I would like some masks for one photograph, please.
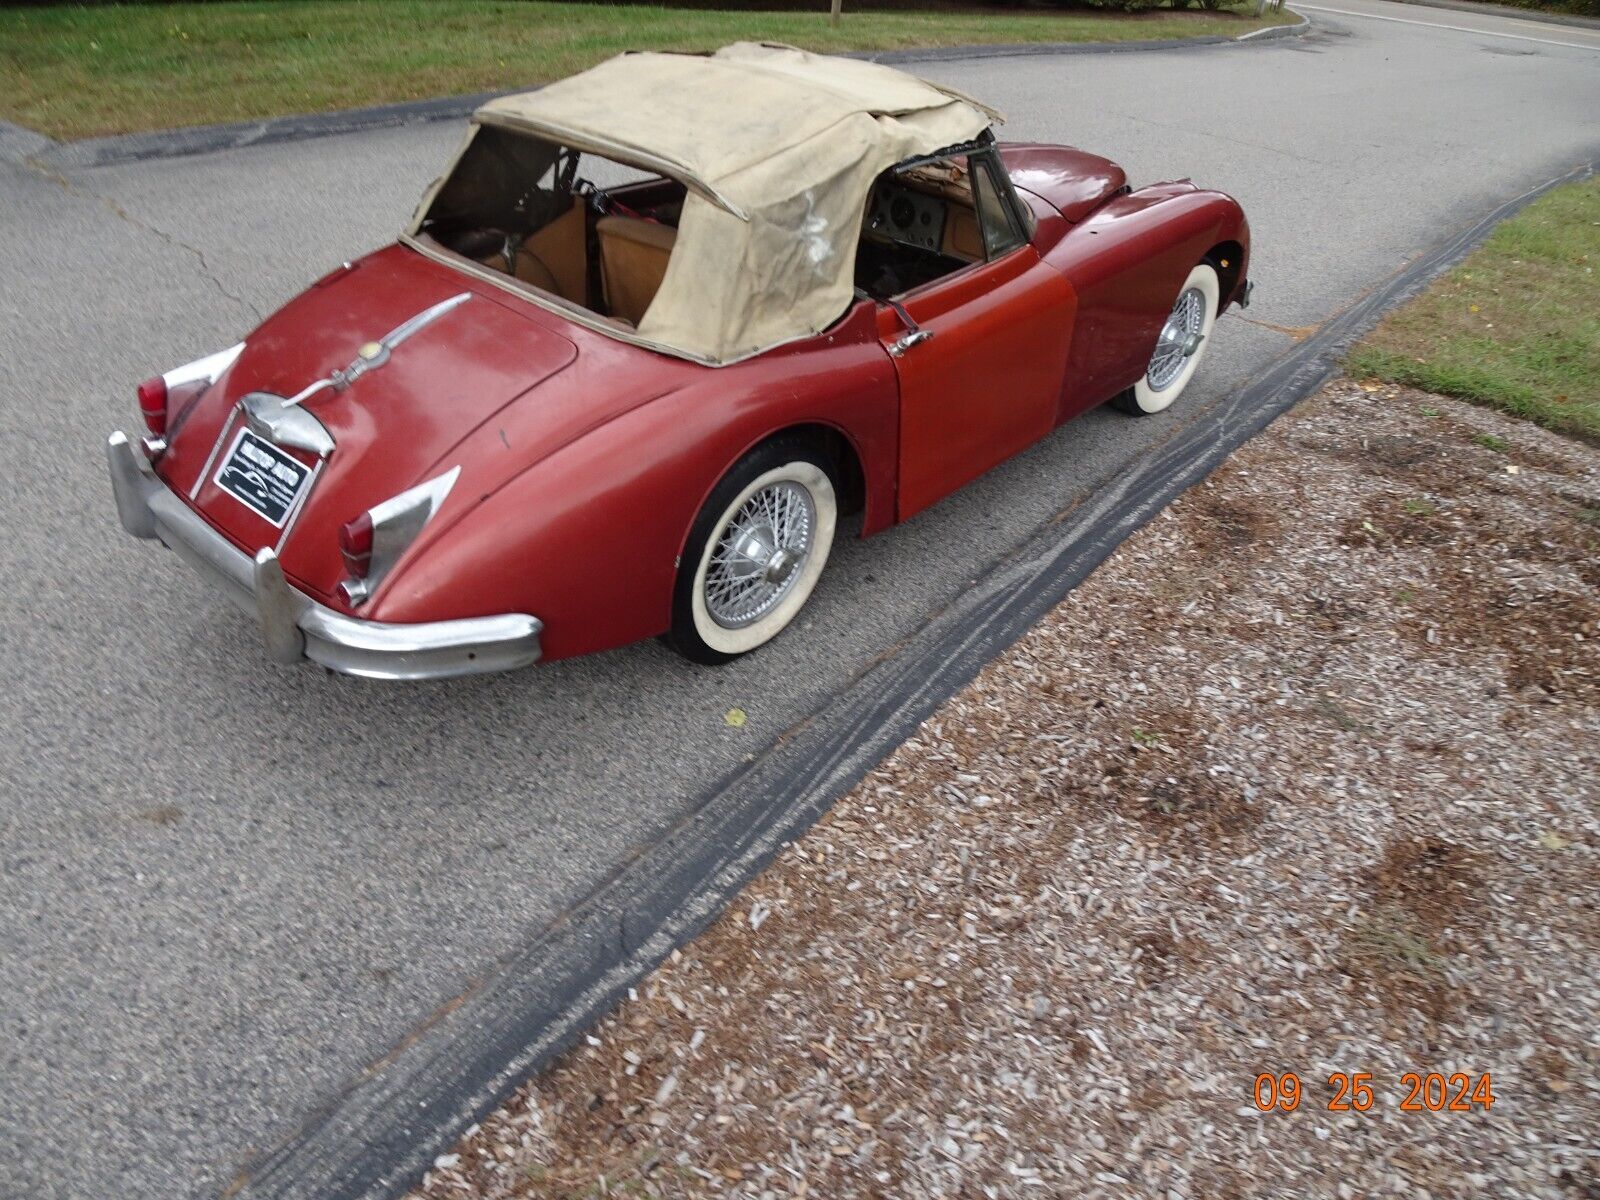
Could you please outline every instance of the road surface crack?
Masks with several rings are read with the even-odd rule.
[[[61,173],[37,163],[28,164],[72,195],[97,201],[121,221],[191,255],[199,265],[200,275],[224,297],[249,312],[258,325],[264,318],[263,314],[253,303],[229,289],[211,267],[203,251],[172,234],[129,213],[115,198],[77,185]]]
[[[1121,114],[1133,121],[1165,130],[1206,138],[1230,144],[1268,152],[1298,162],[1325,168],[1334,166],[1328,162],[1268,144],[1222,134],[1213,129],[1198,129],[1185,125],[1154,120],[1134,113]]]

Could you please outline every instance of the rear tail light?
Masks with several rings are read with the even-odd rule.
[[[339,546],[347,575],[337,586],[338,596],[348,607],[356,608],[368,599],[386,574],[402,556],[445,500],[461,471],[456,466],[444,474],[399,494],[344,524],[339,530]]]
[[[365,579],[371,567],[374,532],[374,524],[370,513],[364,513],[342,526],[339,535],[340,549],[348,575],[355,579]]]
[[[140,411],[147,427],[154,436],[163,437],[167,430],[168,408],[168,389],[166,381],[163,377],[158,376],[141,383],[137,390]]]
[[[153,456],[165,449],[165,440],[180,431],[196,400],[235,362],[244,349],[244,342],[142,382],[137,389],[140,412],[151,436],[145,439],[145,447]]]

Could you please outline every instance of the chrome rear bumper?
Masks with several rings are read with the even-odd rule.
[[[124,434],[117,431],[107,442],[110,471],[119,518],[128,534],[161,541],[222,590],[236,606],[259,621],[269,657],[288,664],[306,659],[342,673],[370,678],[420,680],[501,671],[531,664],[540,658],[542,622],[530,615],[509,614],[416,624],[395,624],[351,618],[322,605],[289,584],[273,550],[263,548],[253,559],[228,541],[165,486]]]

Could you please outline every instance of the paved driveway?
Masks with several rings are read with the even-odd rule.
[[[390,238],[457,138],[453,125],[380,132],[52,176],[0,166],[0,800],[0,1197],[213,1195],[436,1010],[689,808],[694,798],[816,706],[1040,525],[1284,351],[1292,329],[1320,322],[1468,217],[1600,151],[1600,37],[1583,31],[1360,0],[1338,0],[1347,15],[1319,14],[1315,37],[1252,46],[940,64],[924,71],[1004,107],[1011,137],[1069,141],[1120,157],[1137,183],[1187,175],[1237,194],[1255,227],[1258,305],[1223,322],[1202,378],[1175,412],[1142,421],[1095,413],[901,529],[839,552],[802,625],[756,657],[719,671],[691,668],[654,644],[494,679],[396,688],[264,664],[252,628],[168,555],[123,537],[113,519],[101,452],[106,431],[131,422],[136,380],[236,340],[256,319],[341,258]],[[722,720],[733,705],[750,713],[742,730]]]

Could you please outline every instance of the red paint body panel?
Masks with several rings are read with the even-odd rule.
[[[1058,421],[1065,421],[1125,390],[1143,376],[1162,326],[1190,270],[1216,246],[1233,241],[1249,242],[1239,205],[1222,193],[1201,191],[1186,183],[1157,185],[1112,198],[1062,240],[1045,259],[1068,279],[1078,297],[1078,316]]]
[[[1246,277],[1249,234],[1238,206],[1226,196],[1175,183],[1128,193],[1116,164],[1068,147],[1002,146],[1001,155],[1036,223],[1031,245],[936,281],[901,298],[914,321],[936,335],[895,359],[887,350],[906,330],[891,307],[860,300],[823,334],[717,369],[620,342],[397,244],[331,273],[262,324],[232,367],[174,418],[159,472],[168,484],[247,554],[274,545],[291,580],[323,603],[349,613],[334,591],[343,572],[337,530],[359,513],[456,466],[462,469],[454,489],[357,615],[381,621],[417,622],[522,611],[543,621],[543,657],[553,659],[617,646],[667,630],[677,565],[692,523],[711,490],[741,456],[775,433],[798,426],[822,427],[842,437],[859,462],[864,485],[863,537],[905,519],[1044,436],[1060,422],[1131,384],[1142,371],[1185,275],[1213,246],[1239,244],[1235,292]],[[287,536],[217,489],[203,472],[244,394],[263,390],[287,397],[352,362],[360,345],[379,338],[428,306],[465,291],[473,298],[429,325],[342,393],[325,392],[306,402],[337,442]]]
[[[1032,213],[1035,225],[1032,243],[1036,253],[1046,257],[1054,247],[1071,230],[1071,225],[1054,206],[1040,196],[1025,189],[1018,188],[1017,193]]]
[[[849,437],[868,481],[867,520],[880,526],[889,520],[890,500],[882,486],[894,476],[896,435],[894,373],[875,336],[871,304],[862,303],[829,334],[715,371],[696,367],[699,378],[629,412],[524,471],[448,527],[428,528],[409,568],[385,590],[380,614],[389,619],[423,619],[423,614],[475,615],[506,611],[531,611],[545,623],[544,656],[553,659],[599,650],[664,632],[669,624],[672,581],[690,526],[712,487],[740,457],[777,430],[820,423]],[[461,579],[471,578],[470,611],[462,609]]]
[[[1128,186],[1126,174],[1120,166],[1108,159],[1069,147],[1037,144],[1007,143],[1000,146],[1000,156],[1014,185],[1039,196],[1056,208],[1067,221],[1075,224],[1082,221],[1107,200]]]
[[[991,263],[977,265],[908,294],[902,303],[916,324],[934,337],[895,359],[900,388],[900,469],[898,516],[902,521],[1040,439],[1055,426],[1075,308],[1074,292],[1061,275],[1043,264],[1031,244]],[[879,336],[889,345],[908,332],[892,307],[879,312]]]

